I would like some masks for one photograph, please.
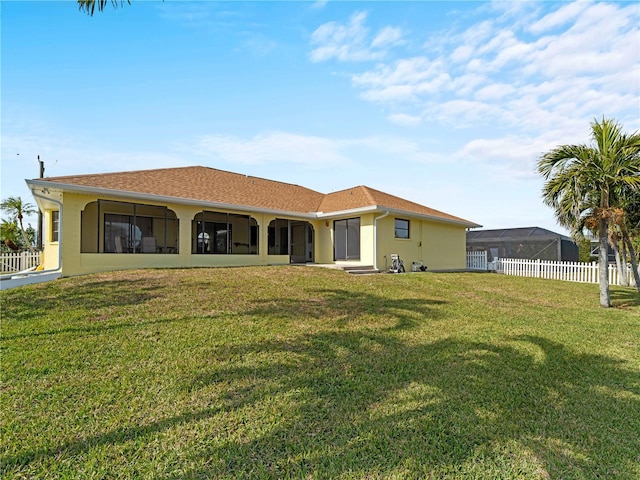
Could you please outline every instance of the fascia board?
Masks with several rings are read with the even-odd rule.
[[[30,187],[54,189],[66,192],[89,194],[98,196],[103,195],[125,199],[131,199],[161,203],[171,203],[191,206],[226,209],[241,212],[259,213],[277,215],[306,219],[316,219],[318,215],[314,212],[307,213],[269,209],[241,205],[237,205],[219,202],[209,202],[200,200],[134,192],[65,184],[48,181],[32,180],[26,180],[28,186]]]
[[[355,209],[343,210],[325,213],[326,212],[317,212],[316,215],[318,219],[335,218],[356,215],[356,214],[369,213],[378,211],[379,208],[376,206],[368,206],[364,207],[360,207]]]
[[[477,228],[482,226],[471,222],[449,219],[376,205],[372,205],[358,208],[331,212],[297,212],[281,210],[266,209],[255,207],[217,202],[212,202],[159,195],[83,186],[67,184],[36,179],[26,180],[27,186],[54,189],[63,191],[97,195],[106,195],[118,198],[124,198],[163,203],[175,203],[184,205],[213,208],[219,208],[243,212],[270,214],[305,219],[322,219],[343,217],[367,213],[383,212],[387,211],[394,214],[429,220],[442,223],[464,226],[468,228]]]
[[[390,214],[401,215],[407,217],[425,219],[437,222],[464,226],[468,228],[477,228],[482,226],[472,222],[449,219],[431,215],[417,213],[404,210],[391,208],[379,205],[374,205],[355,209],[324,213],[322,212],[318,213],[318,218],[324,218],[341,217],[364,213],[389,212]]]

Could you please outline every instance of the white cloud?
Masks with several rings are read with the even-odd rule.
[[[449,128],[465,128],[471,126],[477,126],[494,124],[504,116],[504,109],[500,106],[484,102],[464,99],[453,100],[434,103],[430,104],[424,111],[425,116]]]
[[[310,8],[315,9],[324,9],[328,3],[328,0],[317,0],[311,4]]]
[[[407,126],[416,125],[420,119],[436,125],[458,129],[489,125],[535,137],[543,131],[588,124],[591,119],[602,115],[633,119],[635,124],[639,123],[637,108],[640,91],[640,50],[637,45],[640,34],[640,12],[636,6],[585,2],[564,4],[557,8],[550,4],[502,5],[479,6],[483,18],[457,31],[436,32],[423,45],[428,54],[400,56],[389,61],[380,61],[375,67],[350,74],[352,82],[363,100],[384,104],[391,110],[387,116],[390,122]]]
[[[589,6],[589,2],[577,1],[568,4],[540,19],[528,27],[528,30],[534,33],[538,34],[566,24],[572,21]]]
[[[382,47],[389,45],[396,45],[401,43],[402,38],[403,34],[401,28],[387,26],[380,31],[375,37],[371,43],[371,47],[377,48]]]
[[[355,12],[350,18],[348,23],[344,24],[334,21],[323,24],[314,31],[311,37],[311,43],[314,47],[310,53],[310,57],[313,62],[322,62],[334,58],[340,61],[362,61],[381,60],[387,53],[387,48],[402,43],[403,32],[400,28],[388,26],[383,28],[370,40],[369,30],[364,24],[367,17],[367,12]]]
[[[436,92],[451,85],[451,79],[444,69],[439,61],[433,62],[425,57],[415,57],[397,61],[392,66],[380,65],[377,69],[353,76],[351,80],[354,84],[364,89],[362,95],[365,99],[378,102],[392,102],[414,100],[421,95]]]
[[[212,156],[226,162],[249,164],[279,163],[284,164],[304,164],[310,166],[326,167],[328,165],[339,165],[350,161],[348,157],[340,152],[341,143],[333,140],[315,136],[300,135],[284,132],[268,132],[257,135],[250,139],[244,139],[228,135],[211,135],[202,137],[198,143],[198,152],[202,155]]]
[[[333,138],[297,134],[286,132],[264,132],[247,139],[229,135],[212,135],[201,137],[194,148],[184,147],[189,156],[197,155],[217,162],[258,166],[263,165],[294,165],[307,167],[311,169],[324,169],[328,166],[341,167],[357,163],[360,158],[371,162],[380,161],[387,163],[391,158],[420,163],[440,162],[442,158],[439,154],[430,151],[416,141],[404,137],[380,135],[369,137]],[[394,120],[408,124],[420,122],[420,118],[401,115]]]
[[[450,56],[450,60],[456,63],[460,63],[465,62],[470,59],[474,52],[474,48],[469,45],[462,45],[457,47],[454,51]]]
[[[410,115],[402,113],[394,114],[389,116],[389,120],[393,123],[404,126],[416,126],[422,123],[422,118],[419,116]]]
[[[486,86],[480,89],[475,92],[475,99],[482,101],[492,101],[501,100],[513,93],[516,88],[509,84],[495,83]]]

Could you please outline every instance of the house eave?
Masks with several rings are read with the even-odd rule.
[[[413,212],[405,210],[392,208],[379,205],[374,205],[372,206],[362,207],[354,209],[344,210],[332,212],[318,212],[318,218],[326,218],[350,216],[366,213],[379,213],[388,212],[395,215],[401,215],[406,217],[422,219],[436,222],[463,226],[467,228],[476,228],[481,227],[481,225],[464,220],[449,219],[437,216]]]
[[[65,192],[87,194],[98,196],[102,195],[117,198],[143,201],[163,204],[170,203],[207,208],[216,208],[240,212],[259,213],[277,215],[305,219],[314,219],[318,217],[314,211],[308,213],[264,208],[220,202],[215,202],[153,194],[75,185],[54,182],[43,180],[34,179],[32,180],[25,180],[30,189],[55,190]]]
[[[207,208],[213,208],[224,209],[239,212],[257,213],[291,217],[308,220],[336,218],[354,216],[369,213],[388,212],[392,214],[471,228],[477,228],[482,226],[462,219],[458,220],[377,205],[373,205],[331,212],[301,212],[263,208],[259,207],[201,200],[112,189],[69,184],[37,179],[25,180],[31,190],[40,189],[41,193],[51,190],[100,196],[109,196],[115,198],[135,200],[163,204],[170,203]]]

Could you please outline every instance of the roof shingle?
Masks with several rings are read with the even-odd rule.
[[[365,186],[360,186],[328,194],[324,194],[301,186],[200,166],[159,169],[58,177],[50,177],[38,180],[64,185],[118,191],[116,192],[161,196],[180,199],[225,204],[232,206],[301,213],[313,213],[317,212],[330,213],[368,207],[378,207],[398,210],[445,220],[476,225],[466,220]]]

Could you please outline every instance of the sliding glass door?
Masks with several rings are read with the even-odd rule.
[[[350,219],[338,220],[334,221],[334,260],[360,260],[360,218],[352,218]]]

